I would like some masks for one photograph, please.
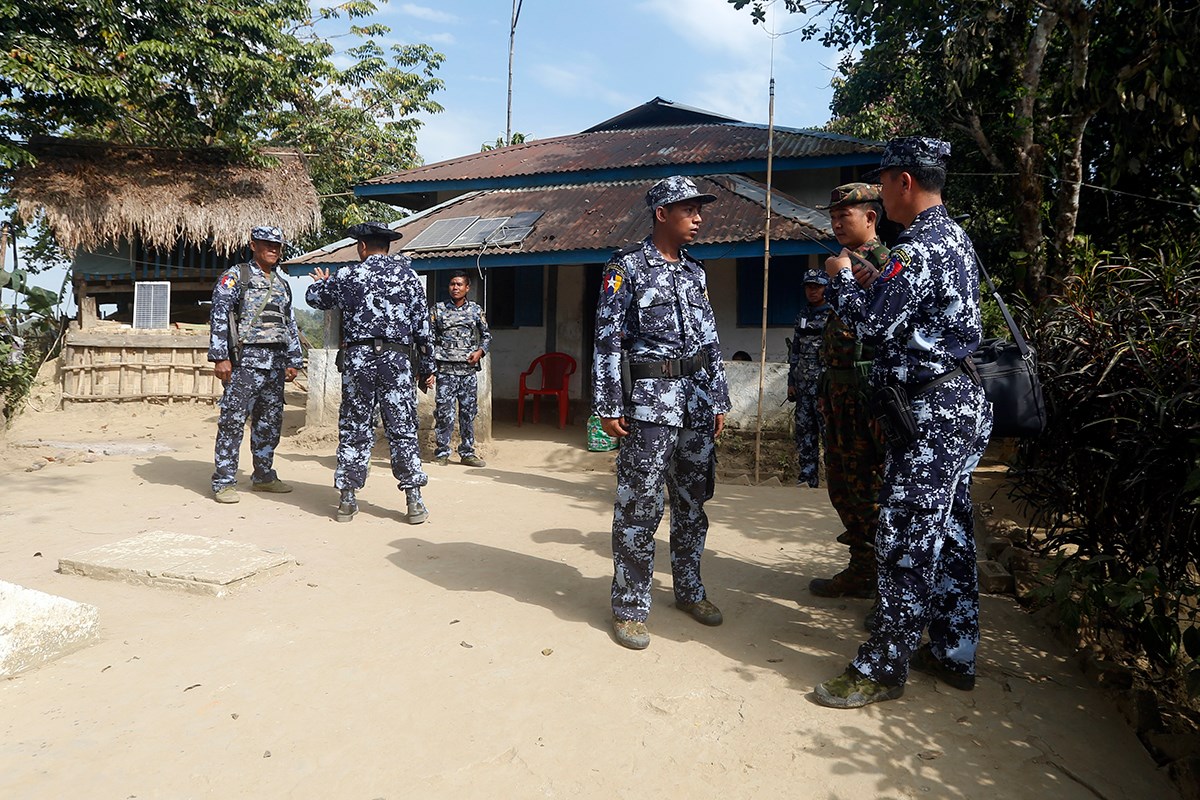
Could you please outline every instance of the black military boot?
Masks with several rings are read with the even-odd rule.
[[[419,486],[406,489],[407,507],[407,522],[410,524],[420,524],[424,522],[428,519],[428,511],[422,500]]]
[[[809,588],[812,594],[823,597],[850,597],[871,599],[876,596],[876,581],[868,577],[857,573],[848,568],[830,578],[817,578],[810,581]]]
[[[355,490],[351,488],[341,489],[340,498],[340,503],[337,510],[337,522],[349,522],[358,512],[358,508],[355,495]]]

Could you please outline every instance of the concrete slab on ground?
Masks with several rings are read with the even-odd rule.
[[[59,560],[59,572],[150,586],[164,586],[201,594],[220,596],[286,570],[295,562],[292,556],[279,549],[266,549],[252,544],[164,531],[152,531],[106,545],[93,548]]]
[[[99,617],[97,607],[6,582],[0,581],[0,678],[6,678],[29,670],[86,646],[99,639]]]

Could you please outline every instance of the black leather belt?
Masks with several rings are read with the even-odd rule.
[[[913,385],[905,385],[905,390],[910,398],[914,398],[924,394],[941,385],[965,373],[963,367],[957,367],[949,371],[924,383]]]
[[[633,379],[654,378],[671,378],[688,376],[708,366],[707,356],[701,352],[693,356],[686,358],[629,364],[630,374]]]
[[[272,350],[283,350],[287,349],[287,343],[279,342],[269,342],[267,343],[243,343],[242,347],[253,347]]]
[[[403,343],[394,341],[384,338],[369,338],[352,340],[343,343],[343,347],[362,345],[371,346],[374,351],[378,354],[385,350],[403,353],[411,358],[413,354],[413,348],[411,344]]]

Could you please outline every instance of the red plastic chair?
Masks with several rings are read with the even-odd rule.
[[[564,428],[567,422],[569,410],[568,390],[570,377],[576,370],[576,361],[568,353],[552,352],[540,356],[531,363],[528,369],[520,375],[520,388],[518,400],[518,426],[523,422],[525,399],[528,394],[533,400],[533,420],[536,424],[539,420],[539,400],[541,396],[554,395],[558,396],[559,427]],[[527,382],[540,368],[541,375],[540,386]]]

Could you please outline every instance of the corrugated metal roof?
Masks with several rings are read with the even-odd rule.
[[[502,254],[530,254],[532,262],[547,263],[546,254],[594,250],[596,262],[604,262],[612,251],[646,236],[652,224],[643,197],[656,180],[639,180],[482,191],[460,196],[424,213],[403,220],[394,228],[404,233],[404,239],[393,244],[393,252],[405,251],[405,244],[436,221],[469,216],[492,219],[525,211],[544,211],[533,230],[520,244],[506,247],[457,248],[409,253],[418,269],[440,259]],[[702,245],[739,244],[762,239],[765,222],[765,186],[736,174],[694,178],[699,190],[717,195],[717,201],[706,206],[700,235],[692,247]],[[789,196],[773,192],[772,241],[815,240],[833,242],[828,215],[804,206]],[[340,247],[328,246],[291,260],[289,264],[347,263],[357,260],[351,241]]]
[[[695,124],[587,132],[522,143],[367,180],[359,186],[400,185],[431,182],[510,178],[517,176],[550,175],[680,165],[714,165],[713,172],[720,170],[720,165],[758,161],[766,162],[768,147],[767,126],[740,123]],[[774,133],[774,158],[778,160],[821,158],[856,155],[877,157],[883,146],[879,143],[818,131],[777,128]]]

